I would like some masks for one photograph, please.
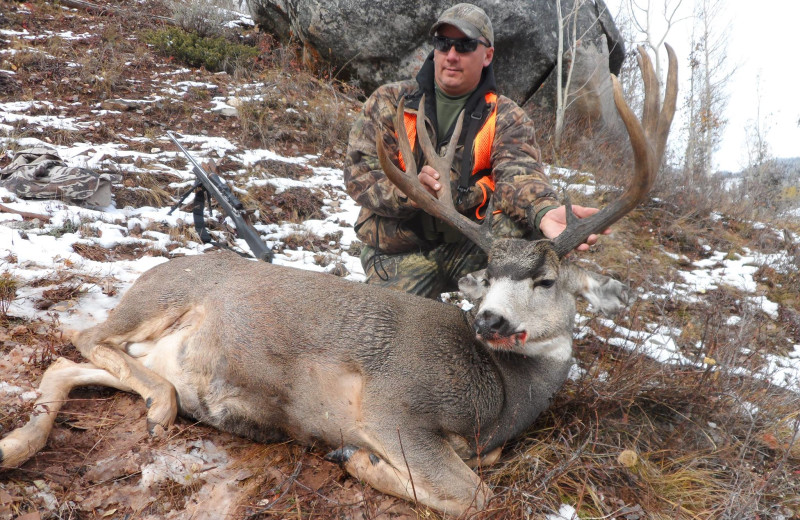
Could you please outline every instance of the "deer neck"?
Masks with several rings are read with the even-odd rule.
[[[571,338],[561,338],[559,345],[541,345],[541,354],[529,356],[511,352],[496,351],[484,347],[496,368],[503,390],[503,403],[492,428],[485,428],[479,433],[482,449],[494,449],[528,429],[542,412],[550,406],[554,394],[560,389],[567,377],[572,364]]]

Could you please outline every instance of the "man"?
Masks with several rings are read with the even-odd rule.
[[[494,216],[492,231],[499,236],[553,238],[566,228],[565,207],[560,206],[539,162],[533,124],[519,106],[509,99],[497,94],[492,66],[494,36],[491,22],[482,8],[462,2],[444,11],[430,30],[434,48],[415,79],[382,86],[371,95],[351,130],[344,174],[347,192],[363,207],[355,226],[357,234],[365,245],[361,256],[368,282],[432,298],[445,291],[454,290],[462,276],[485,267],[487,259],[483,251],[450,226],[423,212],[386,178],[377,159],[376,138],[380,136],[403,168],[402,157],[398,157],[397,132],[406,132],[412,143],[418,164],[423,164],[413,125],[424,93],[426,125],[438,150],[443,150],[450,141],[458,114],[465,109],[464,125],[451,172],[438,172],[426,165],[419,170],[419,181],[437,198],[443,182],[451,182],[456,206],[460,212],[476,220],[484,219],[488,198],[492,197],[495,209],[502,212]],[[396,129],[393,121],[400,98],[405,98],[406,128]],[[582,218],[594,213],[597,209],[573,206],[574,213]],[[597,240],[592,236],[578,249],[586,249]]]

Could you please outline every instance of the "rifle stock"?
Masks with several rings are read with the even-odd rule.
[[[195,187],[208,193],[222,208],[225,214],[232,219],[236,227],[236,232],[238,236],[245,240],[256,258],[263,261],[271,262],[273,258],[273,253],[261,239],[260,235],[247,220],[243,205],[218,175],[207,173],[200,165],[178,141],[171,132],[167,131],[168,136],[188,159],[198,180]],[[194,226],[198,226],[197,219]]]

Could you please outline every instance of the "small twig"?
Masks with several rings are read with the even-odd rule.
[[[272,501],[273,504],[276,503],[286,495],[291,487],[292,483],[294,483],[298,476],[302,467],[302,463],[301,461],[296,464],[295,469],[291,475],[282,482],[276,486],[271,490],[272,494],[278,492],[281,488],[285,486],[285,488],[279,496]]]
[[[280,488],[285,486],[285,488],[281,494],[271,502],[275,503],[285,496],[298,476],[302,467],[302,462],[298,462],[295,469],[291,475],[280,484],[274,488],[273,487],[273,492],[277,492]]]
[[[135,477],[139,476],[143,473],[141,471],[137,471],[126,475],[110,478],[106,480],[98,482],[94,484],[87,486],[87,489],[91,489],[112,484],[126,480]]]
[[[12,213],[20,215],[24,219],[38,219],[46,223],[50,223],[50,217],[46,215],[38,214],[14,209],[4,205],[0,203],[0,212]]]
[[[300,481],[295,481],[294,485],[312,494],[321,499],[337,506],[346,507],[351,507],[363,503],[363,500],[359,500],[354,502],[346,503],[341,502],[337,500],[331,499],[319,492],[304,484]]]
[[[404,450],[400,433],[399,426],[397,429],[398,438],[404,463],[406,466],[408,472],[415,504],[419,503],[418,502],[414,483],[410,468],[408,464]]]
[[[270,507],[257,510],[245,518],[245,520],[250,520],[268,511],[272,510],[272,506],[282,499],[289,491],[299,475],[302,465],[302,461],[299,461],[296,466],[292,474],[276,486],[272,488],[269,493],[275,493],[285,486],[285,488],[278,497],[270,501]]]

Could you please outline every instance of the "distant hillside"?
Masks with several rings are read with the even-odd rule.
[[[773,167],[777,171],[784,172],[788,177],[795,178],[800,176],[800,157],[794,157],[792,158],[774,158],[767,162],[767,167]],[[753,169],[751,168],[746,168],[740,171],[734,172],[726,170],[716,172],[716,174],[723,177],[734,177],[741,176]]]
[[[787,170],[792,172],[796,175],[800,175],[800,157],[795,157],[793,158],[782,158],[774,159],[774,162],[779,165],[784,166]]]

